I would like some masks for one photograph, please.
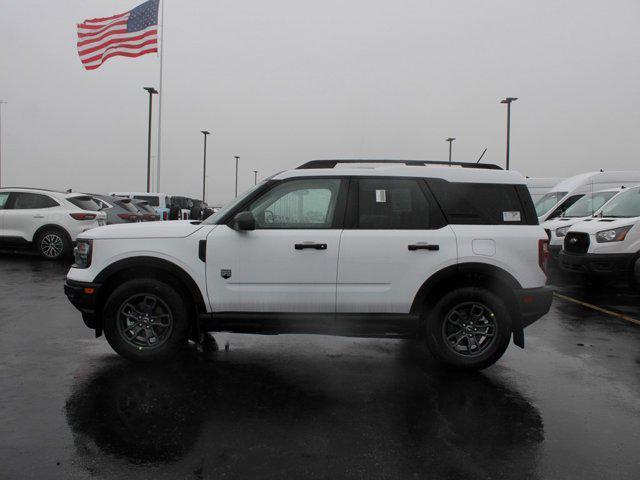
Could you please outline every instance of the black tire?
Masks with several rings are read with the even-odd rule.
[[[106,301],[103,312],[103,322],[105,335],[112,348],[123,357],[136,362],[158,362],[165,361],[176,355],[188,338],[189,326],[189,311],[180,293],[175,287],[151,278],[141,278],[128,281],[114,290]]]
[[[71,251],[71,242],[67,234],[63,231],[57,228],[47,228],[38,234],[36,240],[36,247],[41,257],[47,260],[55,261],[67,257]]]
[[[473,287],[464,287],[452,291],[443,296],[425,315],[426,344],[433,356],[444,365],[459,369],[472,370],[480,370],[492,365],[503,355],[509,344],[511,336],[511,317],[505,304],[497,295],[485,289]],[[480,308],[484,309],[480,315]]]

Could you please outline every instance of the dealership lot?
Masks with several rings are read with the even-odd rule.
[[[34,255],[0,255],[0,392],[0,478],[138,478],[142,473],[159,478],[269,477],[358,478],[639,478],[640,462],[637,453],[640,437],[640,326],[568,301],[556,300],[549,314],[526,330],[527,349],[512,346],[496,365],[478,374],[449,373],[434,366],[414,342],[308,336],[268,336],[216,335],[221,351],[205,354],[186,350],[177,363],[165,366],[134,365],[116,356],[103,338],[94,339],[61,291],[67,265],[42,261]],[[558,288],[565,295],[640,320],[640,295],[616,286],[590,289],[577,283]]]

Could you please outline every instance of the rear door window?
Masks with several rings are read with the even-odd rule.
[[[74,205],[79,208],[86,211],[97,211],[101,208],[99,204],[92,199],[94,198],[87,196],[81,196],[77,197],[68,197],[67,200]]]
[[[441,207],[447,220],[451,224],[517,225],[526,224],[538,224],[532,202],[525,186],[505,184],[489,184],[454,182],[450,182],[440,179],[428,179],[428,184]]]
[[[12,209],[36,209],[49,208],[58,206],[57,202],[47,195],[23,192],[13,193],[14,197]]]
[[[350,220],[355,229],[434,229],[444,226],[444,221],[438,208],[426,189],[422,188],[418,179],[409,179],[376,177],[378,178],[360,178],[354,181],[354,190],[350,197],[351,211],[355,217]]]

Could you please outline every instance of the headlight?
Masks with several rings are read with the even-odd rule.
[[[596,240],[598,243],[602,243],[618,241],[622,241],[625,239],[626,235],[633,226],[626,226],[618,228],[602,231],[596,233]]]
[[[562,227],[555,230],[555,233],[557,237],[564,237],[567,233],[571,226],[564,226],[566,227]]]
[[[92,253],[92,240],[88,239],[79,239],[74,250],[74,263],[73,268],[84,269],[89,267],[91,263]]]

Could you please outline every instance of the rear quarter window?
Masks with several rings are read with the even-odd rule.
[[[513,225],[538,224],[533,204],[526,185],[474,183],[450,182],[440,179],[431,179],[427,181],[449,224],[507,225]]]

